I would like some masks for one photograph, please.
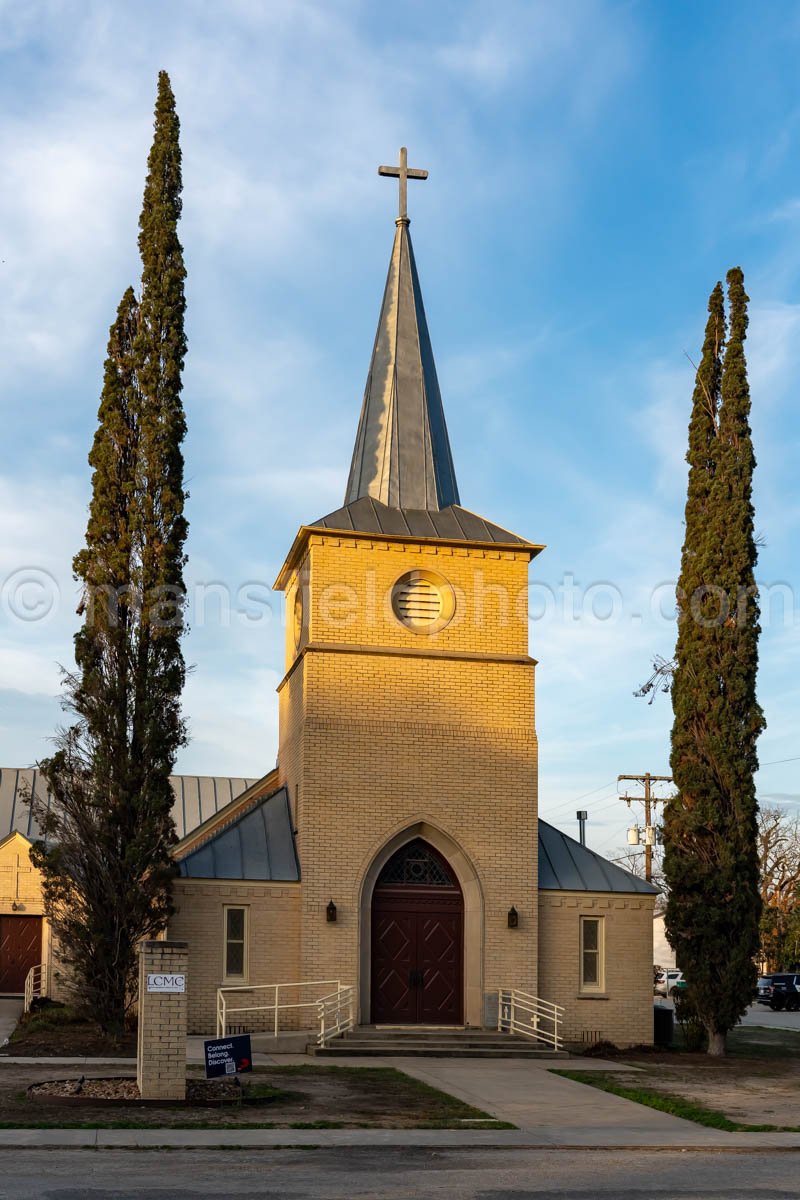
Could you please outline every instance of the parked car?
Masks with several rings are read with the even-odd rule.
[[[757,1003],[767,1005],[774,1011],[800,1011],[800,973],[777,973],[760,977],[757,982],[756,997]]]
[[[665,971],[661,971],[654,986],[655,994],[663,996],[674,996],[675,992],[685,989],[687,985],[682,971],[677,969],[668,969]]]

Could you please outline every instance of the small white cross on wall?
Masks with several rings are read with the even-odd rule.
[[[408,168],[407,161],[407,147],[401,147],[399,166],[379,166],[378,175],[399,178],[399,219],[408,221],[407,206],[407,182],[408,178],[424,180],[429,176],[427,170],[423,170]]]

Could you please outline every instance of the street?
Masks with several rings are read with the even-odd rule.
[[[800,1032],[800,1012],[772,1011],[767,1005],[755,1004],[750,1005],[739,1023],[746,1026],[759,1026],[774,1029],[788,1029]],[[674,1008],[673,1001],[656,995],[653,1003]]]
[[[288,1200],[453,1200],[593,1200],[594,1196],[623,1200],[681,1200],[703,1196],[704,1200],[796,1200],[800,1170],[800,1151],[787,1152],[544,1150],[477,1149],[469,1151],[379,1148],[237,1151],[17,1150],[0,1152],[3,1179],[0,1195],[5,1200],[34,1196],[49,1200],[134,1200],[142,1196],[157,1200],[185,1197],[226,1200],[230,1197]]]
[[[772,1011],[767,1005],[755,1004],[750,1006],[741,1021],[741,1025],[752,1026],[760,1026],[773,1029],[787,1029],[800,1031],[800,1012]]]

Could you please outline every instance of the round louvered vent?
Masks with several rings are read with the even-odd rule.
[[[437,620],[441,612],[441,596],[438,590],[430,580],[423,578],[410,578],[397,585],[394,595],[395,610],[402,621],[410,625],[428,625]]]
[[[412,571],[402,576],[395,584],[392,593],[392,606],[395,615],[402,624],[415,632],[430,633],[438,631],[451,619],[454,609],[454,600],[452,589],[442,577],[427,571]]]

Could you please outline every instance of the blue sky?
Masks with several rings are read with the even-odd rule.
[[[189,351],[185,375],[191,586],[222,584],[235,599],[229,618],[210,603],[186,642],[193,669],[184,698],[193,738],[177,767],[186,772],[259,776],[274,763],[283,647],[280,606],[266,593],[299,525],[341,504],[393,232],[396,188],[375,173],[402,145],[431,178],[409,187],[412,231],[464,505],[549,547],[534,565],[532,652],[538,659],[541,815],[572,830],[576,806],[589,808],[589,843],[612,855],[623,846],[629,813],[615,795],[617,773],[668,771],[669,703],[633,699],[653,654],[671,652],[670,590],[681,552],[688,401],[709,291],[731,265],[742,264],[752,302],[749,353],[757,468],[757,524],[765,539],[758,575],[771,589],[759,685],[769,727],[761,742],[760,798],[800,804],[796,756],[800,705],[798,620],[800,283],[800,107],[796,86],[800,8],[779,3],[608,3],[592,0],[377,5],[351,2],[108,3],[0,0],[0,155],[5,183],[0,194],[0,391],[4,452],[0,461],[0,762],[27,766],[45,753],[58,715],[58,662],[70,662],[75,596],[69,563],[83,536],[90,477],[85,457],[93,434],[108,327],[125,286],[138,280],[136,232],[158,68],[170,71],[182,122]]]

